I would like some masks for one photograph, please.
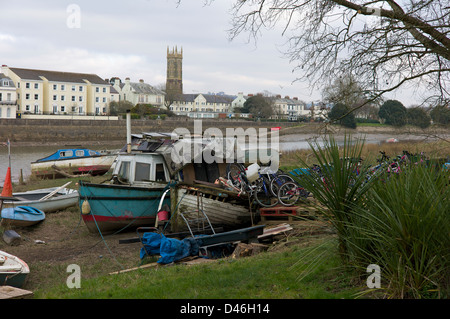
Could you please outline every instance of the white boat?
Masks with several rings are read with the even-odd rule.
[[[31,173],[36,176],[42,178],[55,178],[70,177],[76,175],[82,175],[89,174],[93,176],[105,174],[111,167],[115,159],[116,155],[112,153],[111,154],[107,154],[87,149],[60,149],[50,156],[37,160],[31,163]]]
[[[0,285],[6,285],[21,288],[25,283],[30,270],[28,266],[24,261],[17,257],[5,252],[0,250]]]
[[[45,212],[45,213],[49,213],[65,209],[69,207],[77,205],[79,195],[77,190],[66,188],[55,187],[53,188],[40,189],[24,192],[13,193],[12,199],[6,200],[3,203],[3,208],[11,208],[21,206],[33,207]]]

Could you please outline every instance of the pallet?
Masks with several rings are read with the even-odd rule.
[[[260,212],[261,220],[266,222],[267,218],[276,218],[278,218],[276,219],[287,217],[289,221],[293,221],[293,217],[297,216],[297,207],[295,206],[290,207],[282,206],[274,206],[276,207],[264,208],[260,208]]]
[[[30,298],[33,296],[33,292],[26,290],[10,286],[0,286],[0,299],[21,299]]]

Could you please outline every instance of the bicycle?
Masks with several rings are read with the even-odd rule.
[[[301,198],[305,199],[309,196],[309,192],[302,187],[297,184],[298,183],[288,181],[279,187],[277,196],[278,202],[285,206],[292,206],[296,204]]]
[[[259,206],[268,207],[272,207],[276,205],[279,201],[274,201],[275,196],[270,192],[270,183],[267,177],[258,172],[259,176],[254,182],[250,184],[247,178],[246,173],[246,169],[244,165],[240,163],[231,163],[227,165],[227,178],[231,181],[233,185],[241,190],[239,194],[240,195],[243,193],[248,195],[249,198],[253,198]]]

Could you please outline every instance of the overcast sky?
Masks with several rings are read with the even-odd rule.
[[[142,79],[155,87],[166,82],[166,48],[183,47],[183,79],[184,93],[224,92],[231,95],[241,92],[248,94],[266,91],[284,96],[297,97],[307,103],[321,98],[320,92],[312,92],[305,82],[292,82],[302,74],[292,73],[294,66],[283,55],[283,43],[287,40],[282,38],[280,30],[265,31],[256,44],[247,42],[245,35],[229,42],[227,31],[230,27],[231,16],[229,12],[233,0],[217,0],[206,6],[203,0],[183,0],[179,6],[176,0],[89,1],[81,0],[44,0],[40,1],[24,0],[0,0],[0,63],[13,67],[96,74],[103,78],[119,77],[123,80],[128,76],[134,83]],[[414,102],[409,94],[391,97],[400,99],[406,106]]]

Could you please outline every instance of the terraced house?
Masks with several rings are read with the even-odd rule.
[[[178,101],[174,101],[169,109],[177,115],[184,115],[193,118],[211,118],[226,117],[232,110],[232,103],[235,97],[225,95],[203,94],[182,94],[180,99]]]
[[[13,81],[15,85],[17,94],[17,111],[24,114],[65,114],[88,115],[103,115],[109,113],[109,102],[118,98],[118,93],[112,89],[110,83],[93,74],[76,73],[18,68],[9,67],[5,65],[2,68],[2,73]]]
[[[16,93],[16,88],[14,82],[8,77],[0,73],[0,118],[16,118],[16,106],[17,108],[16,101],[17,100]]]

